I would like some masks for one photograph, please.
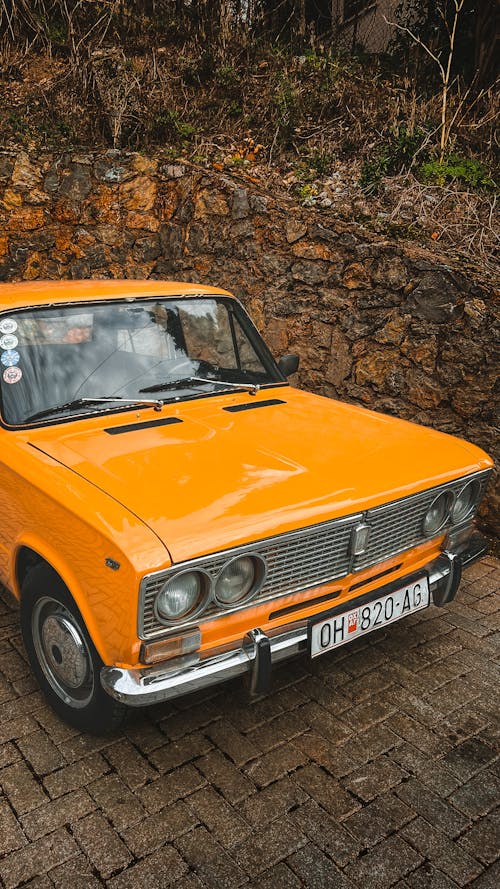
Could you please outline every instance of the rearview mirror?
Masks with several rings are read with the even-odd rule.
[[[280,358],[278,362],[278,366],[281,372],[287,377],[297,372],[299,365],[299,356],[295,354],[286,354]]]

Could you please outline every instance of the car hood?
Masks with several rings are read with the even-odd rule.
[[[148,524],[167,547],[176,562],[351,513],[395,499],[491,465],[488,457],[479,449],[460,440],[420,426],[287,387],[278,387],[253,396],[241,392],[164,406],[161,415],[150,411],[93,417],[30,432],[31,444],[100,488]],[[155,422],[172,418],[172,424]]]

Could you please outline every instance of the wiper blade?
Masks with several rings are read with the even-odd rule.
[[[247,391],[255,395],[260,389],[260,384],[244,383],[235,383],[227,381],[219,381],[219,380],[189,376],[191,377],[182,378],[172,381],[167,381],[155,384],[144,388],[138,391],[146,393],[161,391],[165,391],[171,389],[175,389],[184,386],[188,386],[199,383],[212,384],[226,389],[233,389],[241,391]]]
[[[139,399],[117,396],[105,396],[101,397],[83,397],[34,413],[26,418],[24,422],[28,422],[46,417],[55,414],[80,407],[87,404],[112,403],[126,403],[136,405],[152,406],[157,410],[162,410],[163,402],[157,399]]]

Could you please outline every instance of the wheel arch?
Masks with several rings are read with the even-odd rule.
[[[54,572],[65,586],[69,594],[80,614],[90,636],[103,662],[106,663],[106,647],[95,621],[86,601],[85,595],[74,573],[69,566],[62,560],[57,552],[53,552],[40,541],[29,538],[19,542],[14,554],[13,573],[15,595],[20,603],[22,596],[22,586],[30,570],[37,565],[45,564]]]

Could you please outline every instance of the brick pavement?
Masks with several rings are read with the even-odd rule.
[[[498,710],[500,618],[500,564],[488,556],[467,571],[457,602],[443,610],[432,608],[311,663],[304,657],[276,669],[273,694],[250,705],[239,681],[200,696],[134,713],[123,736],[101,739],[80,735],[58,720],[45,705],[25,661],[15,613],[0,594],[0,881],[6,889],[64,887],[212,889],[300,889],[383,889],[450,889],[457,886],[491,889],[500,885],[500,769],[498,755]]]

